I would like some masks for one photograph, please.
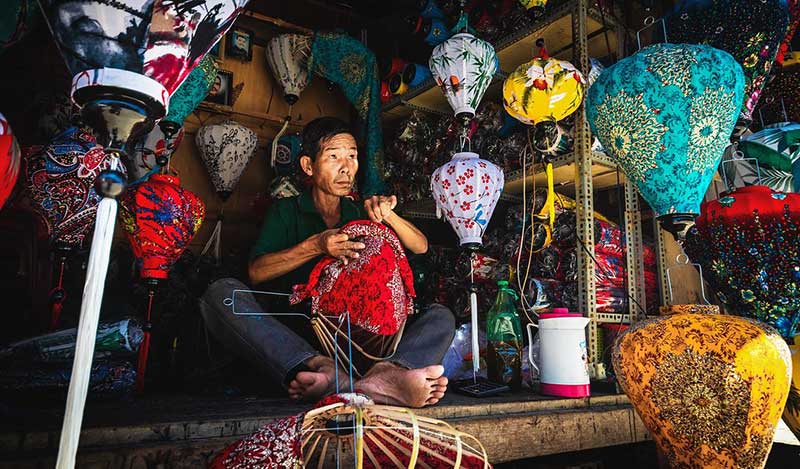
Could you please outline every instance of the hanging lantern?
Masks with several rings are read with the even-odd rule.
[[[188,246],[202,224],[205,214],[205,206],[195,194],[181,187],[178,177],[165,174],[154,174],[146,181],[129,188],[121,200],[121,221],[130,242],[141,278],[147,280],[149,301],[143,326],[144,338],[139,353],[136,382],[137,393],[143,392],[152,326],[151,321],[153,300],[158,281],[167,278],[171,268]]]
[[[783,340],[769,327],[755,322],[727,315],[681,312],[635,323],[617,338],[613,351],[613,366],[620,384],[647,428],[669,467],[714,467],[763,468],[771,448],[775,431],[787,398],[792,371],[788,347]]]
[[[528,15],[532,18],[537,18],[543,15],[547,4],[547,0],[519,0],[519,3],[525,8]]]
[[[126,163],[126,167],[131,178],[135,181],[148,177],[149,175],[158,171],[168,162],[184,137],[184,130],[181,126],[175,135],[170,138],[167,137],[160,126],[156,126],[142,139],[136,142],[132,148]]]
[[[765,83],[789,24],[788,10],[786,0],[688,0],[679,3],[665,19],[668,41],[675,43],[698,44],[710,46],[728,52],[743,67],[745,82],[739,128],[743,130],[752,122],[752,113]]]
[[[703,204],[694,229],[690,230],[684,245],[687,255],[702,266],[710,284],[718,293],[719,298],[726,306],[729,313],[763,321],[776,328],[784,338],[790,338],[800,331],[800,205],[800,194],[785,194],[763,186],[747,186],[723,195],[719,199]]]
[[[492,79],[497,69],[497,63],[495,51],[491,44],[465,32],[461,32],[455,35],[435,48],[429,61],[429,67],[438,84],[445,95],[457,118],[464,119],[470,119],[475,116],[475,111]]]
[[[19,173],[21,162],[21,151],[17,141],[11,130],[8,122],[2,114],[0,114],[0,208],[1,210],[15,186]]]
[[[601,74],[587,94],[586,115],[592,129],[604,148],[619,165],[654,211],[665,229],[681,238],[699,212],[699,206],[727,145],[739,111],[744,82],[741,68],[728,53],[707,46],[679,44],[655,44],[621,60]]]
[[[436,205],[438,215],[444,215],[458,235],[461,247],[476,248],[482,245],[481,239],[503,189],[504,177],[502,169],[490,162],[482,159],[476,153],[468,152],[455,153],[450,161],[433,172],[431,182],[431,187]]]
[[[755,159],[762,168],[769,168],[791,174],[793,178],[792,192],[800,192],[800,124],[786,122],[769,126],[758,132],[745,136],[740,140],[737,149],[741,151],[744,157]]]
[[[96,141],[92,134],[83,129],[72,127],[54,138],[49,145],[28,147],[24,149],[24,169],[26,184],[32,203],[32,208],[44,221],[52,245],[58,249],[77,249],[83,246],[85,238],[93,228],[97,206],[101,198],[92,187],[96,177],[103,171],[111,168],[112,159]],[[120,167],[120,171],[125,171],[125,167]]]
[[[266,49],[266,55],[268,63],[274,77],[278,80],[284,91],[284,97],[287,103],[291,105],[295,104],[308,83],[308,58],[310,54],[311,40],[310,36],[299,34],[282,34],[270,39]]]
[[[586,77],[587,85],[587,89],[591,87],[596,80],[605,69],[605,66],[598,60],[594,58],[590,58],[590,70]]]
[[[789,15],[789,23],[786,32],[775,59],[775,64],[780,66],[784,63],[786,55],[791,48],[791,43],[797,28],[800,23],[800,0],[787,0],[787,3]]]
[[[216,191],[223,200],[227,199],[233,191],[250,159],[254,156],[258,141],[256,133],[233,120],[228,120],[219,124],[207,125],[198,130],[195,140]]]
[[[754,116],[755,125],[762,127],[772,124],[784,122],[800,122],[800,94],[796,92],[800,87],[800,52],[791,52],[782,66],[777,69],[764,89],[761,97],[758,102]]]
[[[509,114],[524,123],[531,125],[552,127],[558,121],[570,115],[578,109],[582,101],[586,82],[582,74],[571,63],[549,57],[542,40],[536,42],[541,48],[539,56],[527,63],[520,65],[505,81],[503,87],[503,95],[504,107]]]
[[[168,2],[164,0],[124,0],[116,1],[88,0],[77,3],[54,0],[40,0],[44,15],[73,77],[72,99],[81,108],[85,122],[93,128],[99,143],[109,151],[124,151],[129,141],[149,131],[155,121],[165,116],[169,98],[197,64],[233,24],[248,0],[201,0],[190,2]]]
[[[299,135],[295,134],[281,136],[277,146],[277,151],[275,169],[277,174],[282,177],[297,174],[299,167],[299,160],[301,149],[302,141]]]
[[[170,97],[169,104],[169,110],[165,117],[159,122],[159,126],[163,132],[171,148],[177,148],[179,142],[171,141],[177,139],[177,135],[182,127],[185,120],[205,98],[215,82],[218,72],[218,67],[215,59],[211,56],[204,56]],[[172,151],[161,153],[159,165],[165,166]]]

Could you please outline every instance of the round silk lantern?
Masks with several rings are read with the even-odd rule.
[[[205,205],[195,194],[181,187],[179,178],[173,175],[161,174],[154,174],[146,181],[131,187],[124,195],[121,201],[121,221],[131,245],[141,278],[146,279],[148,287],[148,299],[145,320],[143,324],[144,338],[139,353],[136,382],[136,389],[139,394],[143,392],[152,326],[151,321],[153,299],[158,281],[167,278],[170,270],[189,244],[201,226],[205,215]]]
[[[800,124],[787,122],[771,125],[758,132],[745,136],[740,140],[737,149],[741,151],[744,157],[757,160],[760,167],[764,167],[792,174],[793,178],[793,186],[790,191],[800,192]]]
[[[620,384],[670,467],[722,467],[755,469],[764,467],[772,444],[775,431],[787,398],[792,370],[788,348],[779,335],[770,327],[747,319],[724,315],[680,312],[633,324],[617,338],[613,351],[613,366]]]
[[[592,130],[606,151],[619,165],[654,211],[665,229],[682,238],[700,210],[699,206],[727,145],[739,112],[744,84],[742,70],[730,54],[708,46],[679,44],[654,44],[618,62],[600,75],[587,94],[586,114]]]
[[[730,313],[763,321],[776,328],[784,338],[790,338],[800,331],[800,227],[800,194],[778,192],[763,186],[747,186],[726,194],[716,200],[704,203],[694,229],[690,230],[684,246],[687,255],[702,266],[708,281]]]
[[[582,74],[571,63],[550,57],[540,41],[541,48],[539,56],[527,63],[520,65],[505,81],[503,87],[503,95],[504,107],[509,114],[524,123],[554,127],[556,122],[570,115],[578,109],[582,101],[586,82]]]
[[[170,138],[167,137],[160,126],[156,126],[142,139],[135,143],[127,159],[126,167],[130,176],[136,181],[147,177],[152,173],[156,172],[170,160],[171,156],[182,140],[184,135],[183,127],[179,127],[177,133]]]
[[[255,132],[231,119],[218,124],[206,125],[198,130],[195,140],[216,191],[223,200],[227,200],[237,184],[245,168],[256,152],[258,140]]]
[[[429,61],[429,67],[438,84],[458,118],[467,119],[474,117],[476,109],[492,79],[497,69],[497,63],[495,51],[491,44],[465,32],[461,32],[455,35],[435,48]]]
[[[745,84],[740,128],[744,129],[752,121],[752,113],[761,93],[789,24],[788,10],[786,0],[688,0],[678,3],[674,9],[665,19],[668,40],[675,43],[702,44],[726,51],[740,64],[744,72]]]
[[[168,140],[175,139],[185,120],[205,98],[216,80],[218,72],[218,67],[215,59],[211,56],[205,56],[189,74],[186,78],[170,97],[169,106],[169,111],[163,119],[159,122],[159,126]],[[178,142],[170,142],[172,148],[177,148]],[[168,158],[171,152],[167,154],[162,154],[162,158]],[[166,160],[162,160],[161,166],[166,165]]]
[[[200,0],[188,2],[137,0],[63,2],[59,0],[40,0],[42,10],[69,70],[73,74],[72,99],[81,108],[85,122],[93,128],[99,143],[109,151],[124,151],[129,140],[149,131],[155,121],[165,116],[170,97],[198,63],[233,24],[249,0]]]
[[[0,114],[0,208],[1,210],[14,188],[19,174],[21,163],[21,151],[17,141],[11,130],[8,122],[2,114]]]
[[[28,147],[24,149],[24,169],[27,188],[30,194],[33,209],[45,223],[52,245],[58,249],[66,249],[81,248],[87,235],[92,229],[98,204],[101,198],[92,187],[96,177],[104,170],[111,168],[112,159],[96,141],[92,133],[80,128],[72,127],[54,138],[49,145]]]
[[[291,105],[295,104],[308,83],[308,58],[310,54],[311,40],[310,36],[299,34],[281,34],[271,39],[268,44],[266,50],[267,61],[273,75],[277,79],[284,91],[284,97],[287,103]]]
[[[545,9],[548,0],[519,0],[519,2],[526,10],[528,15],[533,18],[537,18],[544,14]]]

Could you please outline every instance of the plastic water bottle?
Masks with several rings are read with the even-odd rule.
[[[516,390],[521,388],[521,365],[523,342],[520,319],[516,309],[516,301],[518,297],[515,291],[509,287],[507,281],[497,281],[499,291],[495,302],[487,314],[487,325],[486,329],[488,345],[487,363],[489,380],[498,383],[504,384]]]

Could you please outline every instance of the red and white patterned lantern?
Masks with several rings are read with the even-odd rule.
[[[438,216],[444,215],[458,235],[462,247],[475,248],[483,244],[481,239],[503,190],[504,174],[501,168],[491,162],[481,159],[478,154],[471,152],[460,152],[455,154],[449,162],[434,171],[431,182],[431,188],[436,204]]]

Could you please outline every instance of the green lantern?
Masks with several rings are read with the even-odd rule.
[[[184,121],[205,98],[217,79],[218,67],[213,57],[206,55],[198,64],[170,97],[169,106],[169,113],[158,123],[168,140],[172,138],[182,126]]]

